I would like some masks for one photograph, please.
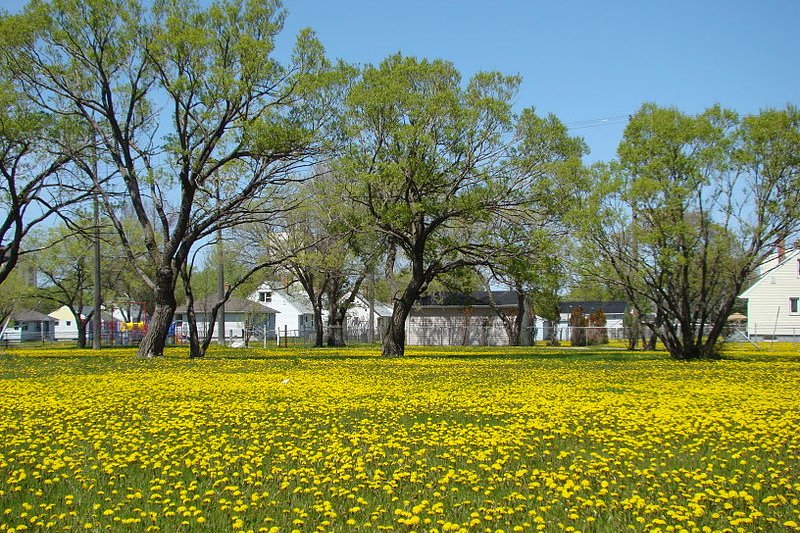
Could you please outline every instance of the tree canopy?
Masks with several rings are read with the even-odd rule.
[[[600,213],[599,223],[583,226],[593,250],[613,274],[606,280],[620,287],[642,317],[650,317],[656,333],[676,359],[712,357],[736,298],[745,284],[772,251],[775,244],[800,229],[800,116],[794,106],[743,117],[717,106],[695,116],[647,103],[631,119],[618,150],[618,160],[598,170],[590,209]]]

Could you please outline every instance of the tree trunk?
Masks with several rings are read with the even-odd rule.
[[[522,295],[522,306],[521,304],[522,315],[519,319],[519,324],[518,328],[519,334],[519,345],[524,346],[531,346],[535,345],[535,315],[530,300],[526,295]]]
[[[315,336],[315,340],[314,347],[324,347],[324,326],[322,314],[321,305],[315,304],[313,306],[314,318]]]
[[[174,293],[176,281],[171,267],[163,267],[158,270],[156,277],[155,300],[155,308],[148,329],[141,342],[138,353],[139,357],[148,358],[163,356],[167,338],[177,305]]]
[[[190,349],[189,358],[198,358],[204,356],[205,352],[199,338],[199,330],[197,324],[196,316],[193,305],[187,303],[187,320],[189,324],[189,341]],[[212,321],[211,327],[213,327],[213,323]]]
[[[403,315],[403,307],[398,299],[394,306],[393,313],[383,340],[382,347],[382,355],[385,357],[398,357],[404,355],[405,345],[405,324],[407,315]]]
[[[421,293],[424,286],[424,281],[419,279],[412,279],[400,297],[395,299],[393,307],[393,313],[383,340],[382,347],[382,355],[385,357],[397,357],[404,356],[406,336],[405,327],[407,318],[414,303]]]
[[[75,313],[73,310],[73,315],[77,317],[76,319],[77,333],[78,336],[77,341],[77,348],[86,348],[87,344],[87,326],[90,318],[82,319],[79,313]],[[100,334],[96,332],[95,335]]]

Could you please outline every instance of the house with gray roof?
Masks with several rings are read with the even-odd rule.
[[[5,324],[0,324],[2,332],[0,336],[0,341],[14,343],[26,341],[40,341],[45,342],[54,340],[53,334],[56,320],[42,313],[32,310],[19,310],[13,312]]]
[[[243,298],[232,297],[224,304],[225,341],[233,343],[244,343],[254,338],[263,339],[265,334],[268,339],[274,338],[276,315],[278,311],[269,306]],[[212,308],[218,301],[214,298],[195,301],[193,306],[199,332],[202,338],[209,329],[212,317]],[[176,309],[174,319],[174,329],[176,342],[180,342],[188,336],[189,328],[186,314],[189,308],[184,304]],[[219,338],[219,331],[215,322],[211,338],[215,340]]]
[[[407,320],[406,341],[408,345],[508,345],[510,340],[497,309],[511,316],[516,314],[518,309],[518,295],[516,291],[479,291],[472,293],[440,293],[423,296],[413,308]],[[569,317],[573,308],[581,307],[586,316],[601,308],[606,315],[608,329],[622,333],[622,322],[626,307],[626,302],[562,302],[559,306],[559,320],[550,321],[538,316],[531,317],[528,323],[534,340],[541,341],[552,336],[560,340],[568,340],[570,334]]]

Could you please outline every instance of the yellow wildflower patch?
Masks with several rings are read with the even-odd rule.
[[[396,359],[380,359],[357,347],[346,358],[316,357],[313,352],[292,352],[290,356],[213,357],[197,361],[168,357],[144,362],[133,357],[0,357],[0,531],[52,530],[229,531],[757,531],[800,530],[800,485],[800,361],[790,357],[681,364],[663,357],[603,358],[526,357],[522,349],[467,358],[446,351]]]

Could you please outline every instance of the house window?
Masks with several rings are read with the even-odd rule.
[[[71,326],[71,321],[66,321],[66,326]]]
[[[272,294],[270,291],[259,291],[259,301],[262,302],[271,302],[271,298]]]
[[[789,302],[789,310],[790,314],[795,315],[800,314],[800,298],[796,297],[790,297]]]

